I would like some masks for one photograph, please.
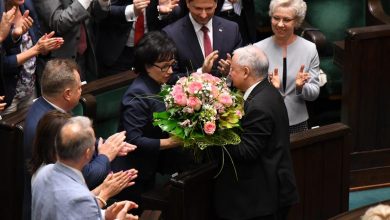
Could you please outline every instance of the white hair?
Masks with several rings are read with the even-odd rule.
[[[269,8],[269,16],[273,16],[274,13],[277,8],[282,7],[293,9],[295,13],[296,25],[296,27],[299,27],[302,23],[306,15],[307,7],[305,1],[301,0],[271,0]]]
[[[381,204],[377,205],[377,206],[369,208],[362,217],[361,220],[390,220],[390,206]]]
[[[233,54],[237,56],[238,56],[237,64],[241,66],[245,66],[249,67],[254,74],[258,77],[266,78],[268,75],[268,70],[269,64],[268,59],[264,52],[257,47],[253,45],[249,45],[244,47],[236,49]]]

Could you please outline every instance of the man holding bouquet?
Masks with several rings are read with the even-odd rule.
[[[235,50],[231,65],[230,76],[234,87],[244,92],[244,98],[245,102],[244,109],[245,114],[241,121],[242,131],[240,144],[227,146],[227,149],[234,163],[224,162],[225,167],[215,181],[215,203],[216,213],[219,219],[244,220],[279,220],[286,219],[290,206],[298,201],[298,197],[289,146],[289,128],[287,111],[280,93],[268,82],[268,60],[265,54],[259,49],[251,45]]]

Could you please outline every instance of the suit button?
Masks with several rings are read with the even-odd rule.
[[[77,57],[73,55],[71,58],[74,59]]]

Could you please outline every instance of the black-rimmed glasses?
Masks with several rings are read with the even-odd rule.
[[[168,64],[167,64],[163,66],[162,67],[155,64],[152,65],[158,68],[160,68],[161,72],[165,72],[164,73],[168,71],[170,67],[171,69],[171,67],[173,68],[177,63],[177,62],[175,59],[172,63]]]

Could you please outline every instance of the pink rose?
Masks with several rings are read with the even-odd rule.
[[[177,83],[174,87],[173,85],[172,91],[172,95],[179,93],[184,93],[182,86],[178,84]]]
[[[211,135],[215,132],[216,128],[215,122],[206,122],[204,125],[204,130],[206,134]]]
[[[204,73],[203,75],[202,73],[202,79],[206,82],[214,82],[216,77],[215,77],[208,73]]]
[[[187,102],[187,98],[185,94],[183,93],[177,93],[173,95],[174,101],[174,103],[180,106],[186,106]]]
[[[184,85],[187,80],[187,77],[183,77],[179,78],[180,79],[176,82],[176,86],[177,84]]]
[[[192,96],[188,98],[187,101],[187,106],[193,108],[193,109],[198,110],[200,109],[202,104],[201,100],[197,99],[199,98]]]
[[[218,97],[220,93],[218,87],[214,86],[216,85],[211,85],[211,93],[213,97]]]
[[[194,94],[198,92],[202,89],[203,85],[202,87],[202,83],[198,82],[194,81],[196,82],[191,82],[188,86],[188,91],[190,94]]]
[[[242,116],[242,112],[240,110],[236,110],[236,114],[241,120]]]
[[[233,103],[233,101],[230,95],[226,93],[221,94],[218,98],[218,101],[224,105],[228,107],[232,105]]]

